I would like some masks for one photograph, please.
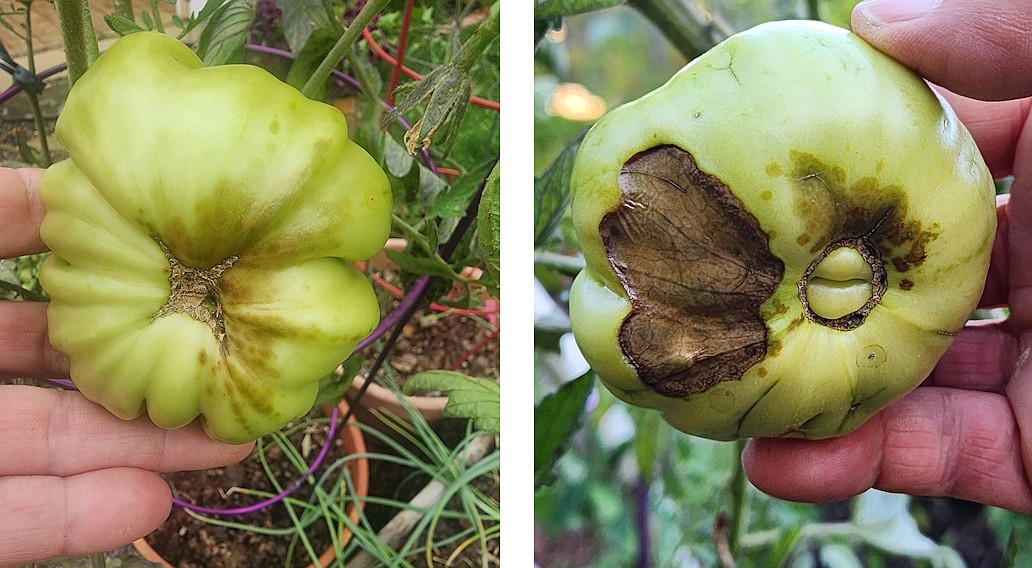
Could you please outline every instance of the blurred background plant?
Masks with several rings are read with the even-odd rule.
[[[855,0],[548,0],[537,0],[535,18],[535,399],[535,562],[542,568],[574,566],[788,566],[792,567],[927,566],[1032,566],[1032,519],[1008,511],[948,498],[911,497],[872,490],[848,501],[817,505],[786,502],[762,494],[746,480],[739,461],[743,443],[723,443],[688,436],[673,430],[655,414],[622,404],[594,379],[571,336],[567,307],[569,285],[583,264],[569,218],[569,174],[576,148],[587,129],[608,110],[639,97],[661,85],[682,66],[729,35],[767,20],[819,19],[847,28]]]

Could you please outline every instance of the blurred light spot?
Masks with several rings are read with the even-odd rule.
[[[706,23],[712,22],[713,18],[712,14],[704,2],[697,1],[693,3],[695,8],[699,14]]]
[[[598,425],[598,432],[600,440],[606,447],[612,449],[631,441],[634,437],[636,430],[634,422],[625,405],[613,405],[602,417]]]
[[[588,91],[583,85],[572,83],[563,83],[551,95],[546,105],[546,111],[552,115],[557,115],[568,120],[587,121],[597,120],[606,112],[606,105],[604,100]]]

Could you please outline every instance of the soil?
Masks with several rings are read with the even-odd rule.
[[[157,531],[147,538],[148,543],[172,565],[182,568],[283,566],[292,539],[288,536],[277,537],[207,523],[190,516],[181,508],[175,507],[170,517]],[[245,488],[275,494],[275,489],[255,454],[243,462],[226,467],[194,472],[173,473],[165,476],[176,496],[187,502],[207,507],[220,508],[246,507],[260,501],[259,497],[231,491],[235,488]],[[277,504],[245,516],[223,517],[224,520],[242,523],[258,528],[273,529],[292,527],[292,521],[285,505]],[[285,486],[300,476],[297,469],[283,457],[281,447],[270,445],[265,449],[271,476]],[[306,460],[312,460],[326,441],[326,429],[324,425],[315,424],[297,432],[289,438],[295,448],[310,448]],[[309,527],[307,534],[318,555],[332,543],[324,523],[316,522]],[[316,479],[338,458],[345,455],[340,440],[336,440],[316,474]],[[293,555],[297,560],[291,566],[306,566],[311,562],[303,548],[296,548]],[[292,495],[295,499],[308,500],[313,491],[311,485],[305,483]],[[316,409],[309,417],[315,418],[325,415]]]
[[[453,370],[477,377],[498,378],[499,344],[498,336],[485,323],[464,315],[444,315],[431,309],[419,309],[403,328],[395,346],[385,362],[390,371],[384,371],[401,385],[408,377],[423,371],[442,369]],[[377,353],[371,348],[364,355],[368,357],[366,368]]]

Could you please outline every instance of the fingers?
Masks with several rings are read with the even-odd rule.
[[[918,389],[877,415],[856,431],[846,437],[817,441],[782,439],[757,439],[750,442],[743,456],[743,464],[750,479],[761,490],[779,498],[810,502],[841,500],[858,494],[870,488],[921,495],[948,495],[1024,512],[1032,511],[1032,494],[1022,461],[1019,438],[1010,406],[1004,397],[998,394],[929,387]]]
[[[1009,222],[1008,212],[1009,194],[997,196],[997,228],[991,251],[989,270],[986,279],[985,287],[978,306],[982,308],[991,308],[1007,306],[1009,297],[1009,285],[1008,268],[1009,256],[1007,247]]]
[[[948,101],[964,125],[969,130],[994,178],[998,179],[1014,174],[1019,142],[1032,123],[1029,118],[1032,107],[1032,98],[995,102],[987,102],[961,96],[937,87],[938,92]]]
[[[0,377],[68,377],[68,364],[66,359],[52,348],[47,333],[46,304],[37,302],[0,302]]]
[[[38,185],[42,170],[31,168],[12,169],[8,168],[0,168],[0,259],[41,252],[47,249],[39,238],[39,226],[44,214],[44,209],[39,197]]]
[[[924,385],[965,389],[975,391],[1003,393],[1005,385],[1013,371],[1018,354],[1017,339],[999,322],[984,323],[974,322],[961,331],[948,351],[938,362],[930,377],[925,381]]]
[[[922,1],[873,0],[859,4],[854,10],[851,21],[854,31],[878,48],[917,71],[932,82],[964,96],[987,100],[1015,99],[1032,95],[1032,7],[1032,3],[1022,0],[929,0]]]
[[[112,415],[103,408],[84,399],[80,394],[27,386],[7,385],[0,387],[0,431],[23,432],[18,436],[0,437],[0,475],[46,475],[67,476],[100,469],[124,466],[159,472],[201,469],[234,463],[247,456],[254,444],[232,446],[213,441],[202,430],[196,422],[179,430],[167,431],[155,426],[145,417],[127,422]]]
[[[0,568],[11,567],[46,558],[99,552],[122,546],[155,530],[169,515],[171,508],[171,493],[167,484],[156,474],[131,468],[116,468],[89,472],[65,478],[44,476],[0,478],[0,500],[4,513],[0,517]]]
[[[1013,378],[1007,383],[1005,391],[1014,413],[1018,429],[1024,436],[1021,447],[1027,471],[1032,472],[1032,356],[1032,331],[1025,330],[1018,339],[1018,356],[1014,365]]]

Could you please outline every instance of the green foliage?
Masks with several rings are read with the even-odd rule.
[[[0,300],[46,301],[47,297],[38,282],[39,267],[46,255],[42,254],[24,256],[13,259],[0,259]]]
[[[328,374],[320,380],[315,404],[336,406],[342,399],[365,361],[363,357],[357,354],[347,359],[338,369]]]
[[[410,154],[415,153],[416,149],[429,147],[431,139],[439,129],[443,129],[443,153],[447,154],[457,137],[458,128],[470,103],[469,99],[473,88],[472,70],[478,63],[489,46],[498,39],[500,32],[500,12],[493,12],[481,23],[476,32],[462,47],[450,62],[435,69],[419,81],[397,90],[396,95],[404,97],[385,118],[385,123],[389,123],[415,108],[420,102],[427,100],[427,105],[420,117],[405,134],[405,145]]]
[[[501,221],[500,206],[500,169],[497,162],[492,169],[485,186],[479,206],[477,240],[479,255],[484,267],[484,276],[481,281],[493,295],[500,296],[501,263],[500,258],[501,244],[500,225]]]
[[[553,476],[553,466],[566,451],[570,438],[579,427],[583,419],[583,410],[594,383],[594,375],[589,371],[546,397],[535,407],[534,438],[534,466],[536,487],[548,484]]]
[[[500,388],[498,380],[472,377],[455,371],[436,370],[418,373],[406,379],[403,385],[404,392],[409,395],[428,392],[440,392],[448,396],[448,401],[444,410],[446,415],[456,418],[464,418],[472,420],[477,429],[494,434],[500,434]]]
[[[315,29],[307,36],[306,41],[297,53],[290,67],[285,82],[300,90],[329,53],[341,34],[340,27],[321,27]],[[326,82],[320,88],[316,99],[325,99]]]
[[[336,37],[340,35],[341,27],[327,10],[322,0],[291,0],[276,2],[277,7],[281,10],[282,16],[281,22],[283,34],[293,54],[298,57],[306,48],[312,35],[318,32]]]
[[[242,58],[246,35],[254,15],[253,8],[247,0],[230,0],[214,13],[203,30],[197,46],[197,53],[206,66],[213,66],[240,62]]]
[[[535,178],[534,189],[534,211],[535,215],[534,240],[535,247],[544,245],[553,235],[566,215],[571,200],[570,179],[575,156],[583,137],[578,137],[570,142],[555,161],[548,168],[541,176]]]
[[[474,166],[466,175],[462,177],[449,187],[444,188],[435,196],[427,214],[443,219],[461,217],[465,214],[468,205],[474,197],[482,183],[494,171],[495,161],[491,160]],[[494,181],[497,183],[497,176]]]

